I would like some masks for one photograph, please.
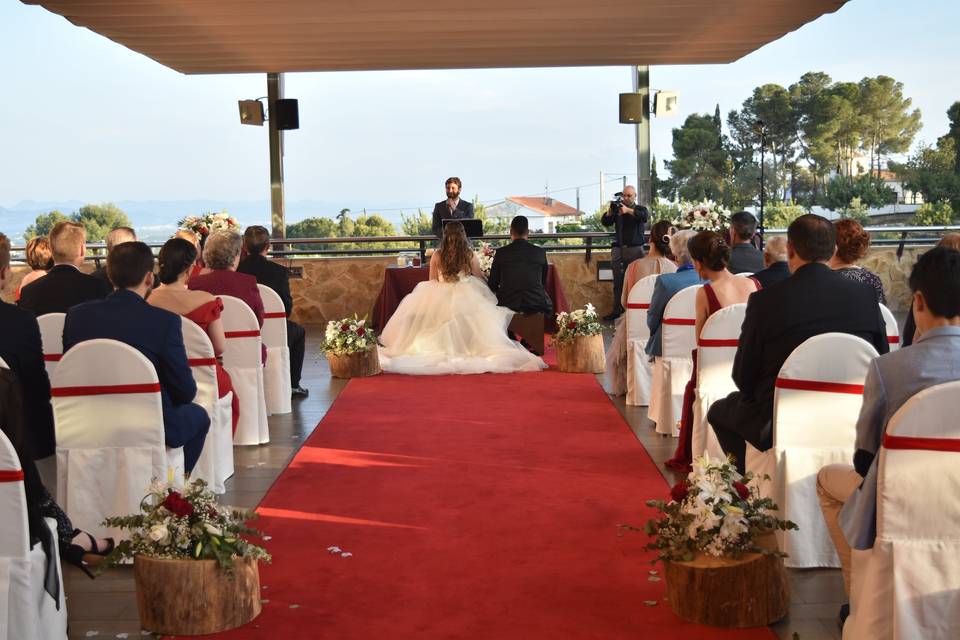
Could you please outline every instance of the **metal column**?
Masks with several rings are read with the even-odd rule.
[[[642,95],[642,118],[636,129],[637,170],[638,182],[637,187],[639,204],[649,207],[654,198],[651,192],[651,147],[650,124],[650,106],[649,67],[645,65],[638,65],[632,69],[633,91]]]
[[[285,239],[286,234],[285,223],[285,207],[283,165],[283,132],[277,128],[277,122],[274,116],[275,112],[274,108],[277,100],[283,98],[283,75],[278,73],[267,73],[268,102],[268,128],[270,163],[271,222],[272,226],[272,239]]]

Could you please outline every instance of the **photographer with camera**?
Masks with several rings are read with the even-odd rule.
[[[636,203],[637,191],[633,186],[629,185],[624,188],[623,192],[615,194],[616,199],[611,201],[609,209],[601,218],[601,223],[607,227],[613,226],[615,235],[612,250],[612,266],[614,278],[614,303],[612,313],[602,319],[612,321],[621,315],[624,311],[621,301],[624,277],[628,264],[644,256],[643,244],[644,240],[644,224],[648,219],[649,212],[646,207]]]

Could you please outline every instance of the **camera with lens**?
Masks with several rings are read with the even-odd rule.
[[[611,215],[616,215],[620,214],[621,209],[619,208],[624,204],[623,199],[623,192],[618,192],[614,194],[614,198],[610,202],[609,211]]]

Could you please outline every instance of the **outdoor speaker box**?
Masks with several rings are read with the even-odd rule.
[[[241,124],[256,125],[262,126],[264,121],[264,112],[262,103],[257,100],[238,100]]]
[[[654,105],[654,112],[657,117],[667,117],[677,115],[678,111],[678,93],[671,91],[660,91],[655,94]]]
[[[298,100],[294,99],[277,99],[272,116],[275,119],[278,130],[290,130],[299,128]]]
[[[619,96],[619,122],[627,124],[636,124],[642,122],[643,112],[643,95],[639,93],[621,93]]]

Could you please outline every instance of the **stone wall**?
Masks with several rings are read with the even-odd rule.
[[[384,269],[395,261],[394,256],[375,257],[323,258],[296,260],[292,263],[303,267],[303,279],[291,279],[291,288],[294,298],[295,320],[305,324],[322,324],[329,320],[354,315],[371,315],[376,298],[382,286]],[[594,252],[590,262],[586,262],[583,253],[550,253],[549,260],[556,268],[571,308],[581,307],[588,302],[592,302],[603,316],[612,309],[612,282],[597,282],[597,261],[610,259],[610,252]],[[878,274],[883,281],[890,308],[895,312],[906,310],[911,302],[907,280],[910,269],[925,248],[907,248],[901,260],[897,260],[894,247],[881,247],[872,250],[862,262],[863,266]],[[14,277],[0,293],[4,300],[11,301],[18,282],[28,270],[26,266],[14,265]],[[86,270],[92,270],[92,263],[87,263]]]

